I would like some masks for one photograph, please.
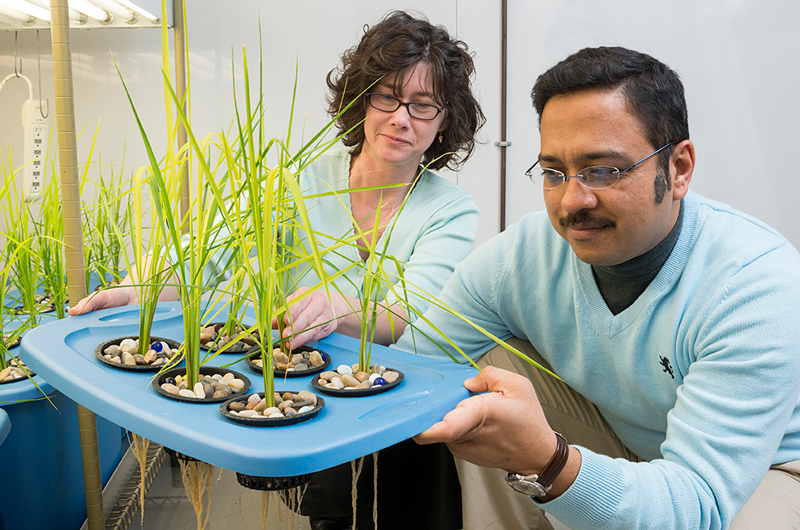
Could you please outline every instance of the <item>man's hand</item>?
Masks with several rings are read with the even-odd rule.
[[[413,439],[418,443],[423,444],[445,442],[454,456],[481,466],[497,468],[525,475],[541,472],[555,452],[557,443],[555,434],[548,424],[533,387],[526,377],[490,366],[485,368],[476,377],[465,381],[465,387],[478,395],[465,399],[441,421]]]

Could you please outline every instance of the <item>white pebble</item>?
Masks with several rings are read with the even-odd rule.
[[[313,410],[313,407],[309,406],[303,406],[305,407],[301,407],[298,411],[298,414],[301,414]]]
[[[234,379],[235,377],[233,373],[229,372],[222,377],[222,379],[226,381],[230,381]]]
[[[122,348],[126,346],[131,347],[136,347],[136,343],[133,339],[127,338],[120,342],[119,346]]]
[[[248,402],[251,402],[258,403],[261,401],[261,397],[257,394],[251,394],[248,398]]]
[[[179,391],[179,395],[185,397],[195,398],[197,397],[193,391],[184,388]]]
[[[242,380],[236,379],[232,379],[234,380],[229,381],[229,385],[234,388],[240,390],[244,388],[244,383]]]
[[[381,377],[381,375],[376,373],[370,374],[369,381],[372,385],[377,378]]]
[[[331,383],[334,387],[341,389],[341,388],[345,388],[345,384],[341,378],[339,377],[336,377],[332,378]]]
[[[268,417],[271,418],[282,418],[284,417],[282,413],[278,412],[279,413],[274,413],[269,415]]]
[[[197,398],[201,398],[202,399],[206,397],[206,395],[203,389],[203,384],[199,382],[195,384],[194,389],[194,393]]]
[[[257,411],[251,410],[244,410],[239,413],[240,416],[245,417],[250,417],[258,415]]]
[[[337,369],[336,371],[341,375],[352,375],[353,371],[351,367],[346,365],[340,365]]]

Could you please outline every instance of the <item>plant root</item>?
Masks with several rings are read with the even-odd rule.
[[[362,457],[356,462],[355,460],[351,461],[352,479],[351,497],[353,514],[353,528],[356,528],[357,518],[357,483],[363,467],[364,457]]]
[[[373,489],[374,493],[373,506],[373,515],[374,529],[377,530],[378,528],[378,456],[379,452],[375,451],[377,452],[372,453],[374,466],[373,481]]]
[[[212,483],[213,466],[205,462],[197,461],[186,461],[179,459],[181,475],[187,497],[190,501],[195,511],[198,530],[204,530],[207,524],[210,513],[210,506],[213,481]],[[205,510],[205,517],[203,517],[204,506],[203,501],[203,496],[207,488],[208,492],[207,506]]]
[[[139,484],[141,520],[142,525],[144,524],[145,488],[145,480],[147,452],[149,447],[150,441],[147,439],[129,431],[129,441],[131,445],[131,449],[138,462],[140,471],[140,484]]]

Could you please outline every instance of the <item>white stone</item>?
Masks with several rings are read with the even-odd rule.
[[[352,375],[353,371],[351,367],[346,365],[340,365],[337,369],[336,371],[341,375]]]
[[[309,412],[313,410],[313,407],[309,406],[303,406],[305,407],[301,407],[298,411],[298,414],[303,414],[301,413]]]
[[[179,391],[179,395],[184,397],[195,398],[197,397],[193,391],[184,388]]]
[[[199,382],[195,384],[194,389],[194,395],[198,398],[202,399],[206,397],[206,395],[203,389],[203,384]]]
[[[374,381],[378,378],[382,376],[381,375],[376,373],[372,373],[369,378],[369,382],[374,385]]]

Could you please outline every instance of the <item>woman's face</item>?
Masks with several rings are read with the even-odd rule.
[[[361,154],[367,156],[376,165],[388,164],[402,169],[406,167],[416,167],[420,162],[424,154],[446,125],[444,112],[439,113],[433,120],[420,120],[409,115],[407,107],[403,105],[393,112],[387,112],[376,109],[367,104],[365,120],[363,124],[365,136]],[[394,76],[388,76],[375,85],[371,92],[398,97],[403,103],[412,102],[431,104],[441,108],[443,102],[438,102],[434,96],[432,82],[428,74],[430,68],[424,63],[420,63],[407,72],[403,81],[400,95],[393,94]]]

